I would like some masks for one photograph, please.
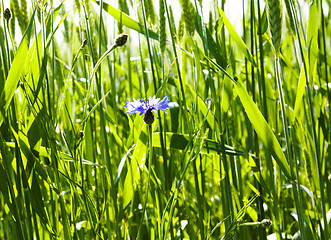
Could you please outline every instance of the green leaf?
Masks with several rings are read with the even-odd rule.
[[[125,26],[138,32],[138,33],[145,34],[144,28],[143,24],[140,23],[136,21],[123,12],[118,10],[107,3],[103,2],[103,9],[112,16],[119,22],[120,22]],[[159,39],[159,35],[153,31],[149,29],[148,31],[149,35],[150,38],[154,38],[153,39],[158,41]],[[100,5],[100,1],[94,0],[93,0],[96,4]]]
[[[249,119],[253,126],[256,132],[259,136],[265,146],[271,154],[275,159],[281,170],[287,178],[291,179],[290,168],[284,154],[279,143],[276,138],[271,129],[258,108],[254,102],[249,95],[246,89],[241,82],[235,81],[223,68],[213,61],[206,56],[205,56],[215,67],[227,76],[232,80],[236,89],[238,95],[241,101]]]
[[[125,180],[124,184],[123,197],[124,201],[123,205],[124,207],[128,205],[132,199],[133,197],[134,190],[134,186],[137,182],[139,179],[140,173],[140,169],[144,164],[146,159],[147,153],[147,147],[146,143],[148,143],[148,139],[146,125],[141,122],[143,121],[141,117],[137,117],[134,126],[142,126],[141,130],[139,134],[139,138],[136,143],[133,155],[129,165],[128,163],[128,171]]]
[[[48,39],[47,43],[45,48],[47,49],[52,41],[52,40],[54,36],[54,35],[59,28],[66,18],[69,12],[70,11],[66,12],[59,22],[54,30]]]
[[[294,108],[294,117],[292,120],[299,117],[299,113],[303,106],[303,102],[302,100],[304,95],[306,83],[306,73],[304,67],[304,65],[302,65],[298,84],[297,88],[295,101]],[[307,63],[307,57],[306,55],[305,60]]]
[[[280,145],[270,127],[266,121],[256,105],[249,95],[246,89],[242,83],[238,81],[237,84],[234,85],[246,112],[248,117],[254,128],[256,132],[259,136],[265,146],[269,151],[275,159],[278,165],[287,178],[291,179],[290,169]]]
[[[179,134],[170,132],[166,132],[166,139],[167,139],[165,148],[169,149],[173,149],[184,150],[187,146],[189,144],[190,138],[188,134]],[[223,150],[221,144],[216,141],[215,141],[208,139],[204,139],[204,142],[202,150],[201,148],[201,153],[210,154],[221,154]],[[224,145],[226,154],[231,155],[239,155],[243,156],[244,154],[243,152],[234,148],[233,147],[228,145]],[[153,147],[157,147],[161,148],[160,136],[160,132],[156,132],[154,133],[153,134]]]
[[[320,18],[319,18],[317,6],[317,1],[312,1],[312,4],[310,5],[309,12],[309,16],[307,32],[307,41],[309,65],[309,75],[311,79],[312,77],[313,71],[316,59],[318,52],[318,26],[318,22]]]
[[[69,217],[68,219],[67,211],[65,206],[64,199],[62,194],[60,194],[59,197],[58,202],[59,200],[61,211],[61,216],[62,220],[61,221],[63,229],[64,237],[64,238],[69,240],[73,238],[71,238],[70,230]]]
[[[226,27],[230,35],[235,42],[237,46],[239,51],[243,54],[244,54],[247,59],[256,67],[257,67],[257,65],[252,55],[243,41],[232,25],[229,20],[225,15],[222,9],[219,8],[219,12],[223,19],[224,24]]]
[[[46,226],[49,224],[49,220],[47,216],[45,211],[45,207],[41,192],[40,187],[43,186],[39,184],[36,174],[33,174],[32,178],[31,191],[32,202],[33,206],[33,210],[37,213],[40,218],[41,222]]]
[[[26,31],[25,31],[24,35],[17,52],[11,66],[5,85],[3,90],[0,96],[0,126],[4,119],[5,114],[10,104],[18,85],[20,79],[23,72],[24,68],[22,67],[26,61],[28,49],[29,41],[29,37],[31,34],[34,19],[35,9],[32,15],[31,19]]]
[[[303,103],[302,98],[303,98],[308,77],[312,80],[313,72],[315,67],[316,59],[318,52],[318,42],[317,44],[318,36],[318,28],[315,26],[318,26],[318,19],[319,19],[316,1],[313,1],[310,7],[309,12],[309,16],[307,32],[307,45],[308,51],[306,54],[304,61],[302,65],[297,89],[295,102],[294,109],[294,116],[299,119],[299,112],[303,107]]]
[[[6,203],[11,212],[17,220],[17,217],[16,212],[13,205],[10,201],[10,197],[8,184],[10,184],[10,181],[9,183],[8,178],[5,169],[2,165],[2,163],[0,163],[0,183],[1,181],[0,187],[0,191],[2,194],[2,195],[5,205]]]
[[[2,50],[2,57],[0,54],[0,62],[3,63],[0,68],[0,91],[4,90],[3,89],[4,83],[5,80],[4,80],[7,73],[8,66],[7,65],[7,55],[5,51],[6,47],[5,46],[5,35],[2,27],[0,25],[0,46]]]
[[[125,164],[132,149],[131,147],[124,155],[122,158],[117,170],[116,176],[114,180],[114,185],[117,185],[122,171],[124,166],[124,164]]]
[[[222,48],[216,43],[211,34],[209,29],[206,29],[206,32],[208,44],[208,48],[210,52],[213,56],[218,64],[224,68],[226,68],[227,64],[227,61],[222,52]]]

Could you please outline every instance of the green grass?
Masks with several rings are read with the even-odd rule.
[[[282,239],[319,239],[328,240],[331,235],[331,168],[330,45],[330,1],[297,2],[292,0],[276,1],[243,1],[243,7],[236,12],[242,15],[242,35],[225,10],[225,1],[210,1],[181,0],[182,14],[179,20],[172,15],[179,9],[173,9],[166,0],[68,1],[71,5],[50,1],[10,1],[12,19],[6,20],[3,14],[7,0],[0,3],[0,209],[0,239]],[[144,124],[143,116],[126,114],[125,101],[155,96],[161,98],[166,95],[170,96],[171,106],[167,113],[158,112],[152,125]],[[116,37],[121,31],[129,35],[128,41],[121,48],[115,44]],[[208,19],[203,14],[205,8],[210,8]],[[228,8],[238,7],[232,2],[227,0]],[[268,11],[264,6],[273,6],[281,3]],[[305,6],[308,10],[308,15],[303,14]]]

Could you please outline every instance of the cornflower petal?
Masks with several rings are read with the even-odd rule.
[[[158,103],[159,102],[159,98],[157,98],[154,96],[152,97],[150,97],[148,101],[147,102],[147,103],[149,107],[149,108],[153,108],[153,110],[157,108],[155,107]]]
[[[159,110],[163,110],[161,111],[165,112],[165,110],[169,108],[169,100],[170,100],[168,96],[166,95],[161,101],[156,104],[155,108]]]
[[[144,113],[145,113],[144,103],[143,99],[133,99],[133,102],[126,101],[126,105],[124,107],[128,109],[126,112],[127,113],[134,114],[132,113],[140,112],[140,116],[141,115]]]

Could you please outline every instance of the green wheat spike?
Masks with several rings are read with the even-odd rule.
[[[11,33],[14,38],[15,35],[15,24],[16,20],[15,22],[16,17],[14,11],[12,11],[12,17],[10,21],[10,27]],[[10,2],[10,8],[13,10],[14,9],[13,5],[13,1]]]
[[[281,1],[279,0],[268,0],[267,3],[269,28],[270,30],[272,43],[273,45],[276,57],[279,57],[280,53],[281,44],[282,24],[282,10]]]
[[[189,34],[193,35],[195,30],[195,20],[194,18],[195,14],[195,10],[193,5],[191,1],[189,0],[182,0],[181,3],[182,8],[184,16],[185,26],[186,30]]]
[[[166,45],[166,26],[165,9],[164,2],[163,0],[159,0],[159,35],[160,47],[162,55],[163,56],[165,51]]]
[[[169,26],[174,35],[174,41],[178,40],[177,39],[176,28],[174,17],[174,16],[171,5],[169,7],[169,16],[170,14],[169,18],[170,17],[169,21],[170,19],[170,25],[172,26]]]
[[[178,29],[178,33],[177,34],[179,43],[181,41],[182,41],[184,34],[185,23],[184,20],[184,15],[182,11],[182,13],[179,21]]]
[[[27,1],[25,0],[21,0],[21,12],[23,20],[24,26],[24,32],[29,22],[28,14],[27,9]]]

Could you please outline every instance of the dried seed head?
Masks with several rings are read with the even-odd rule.
[[[128,36],[128,35],[123,33],[121,34],[120,34],[116,37],[115,42],[116,46],[120,47],[122,46],[127,42]]]
[[[11,16],[11,12],[9,8],[6,8],[4,12],[4,17],[8,22],[10,20],[12,15]]]

